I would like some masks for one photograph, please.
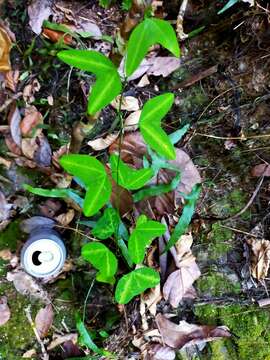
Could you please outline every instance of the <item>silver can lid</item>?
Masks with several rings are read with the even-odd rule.
[[[64,264],[66,257],[66,251],[65,246],[61,239],[57,237],[53,236],[51,238],[47,238],[43,237],[38,239],[36,235],[34,239],[29,239],[25,244],[22,250],[21,257],[21,263],[26,272],[35,277],[42,278],[52,276],[59,273]]]

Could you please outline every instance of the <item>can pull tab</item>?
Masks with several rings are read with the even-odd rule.
[[[43,251],[45,252],[41,252],[38,257],[38,259],[41,263],[44,262],[48,262],[52,261],[54,257],[53,253],[48,251]]]

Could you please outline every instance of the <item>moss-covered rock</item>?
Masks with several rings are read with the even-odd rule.
[[[212,225],[212,229],[210,233],[209,232],[207,240],[209,243],[208,251],[209,255],[209,258],[214,260],[231,250],[233,246],[234,235],[232,231],[229,229],[221,226],[220,222],[217,222]]]
[[[206,296],[220,296],[224,294],[238,293],[241,291],[241,287],[240,283],[234,283],[225,275],[221,273],[211,272],[210,273],[206,275],[199,278],[196,283],[196,286],[199,291],[200,294]]]
[[[7,248],[12,251],[16,251],[17,247],[18,240],[20,240],[21,234],[21,233],[18,220],[15,220],[9,224],[5,230],[0,233],[0,250],[6,249]]]
[[[204,324],[217,325],[224,325],[228,326],[232,334],[232,338],[225,341],[223,343],[230,355],[230,359],[234,359],[245,360],[249,359],[256,360],[270,360],[270,312],[259,308],[255,306],[249,306],[231,305],[222,307],[218,307],[214,305],[205,305],[203,306],[197,306],[195,312],[200,322]],[[211,360],[222,359],[222,357],[218,357],[218,345],[210,344]],[[221,351],[220,356],[225,352]]]

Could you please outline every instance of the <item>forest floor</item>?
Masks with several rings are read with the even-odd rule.
[[[78,339],[77,311],[84,315],[84,323],[98,349],[105,349],[120,359],[153,359],[270,360],[270,285],[268,273],[270,255],[269,204],[270,148],[269,144],[270,130],[270,9],[267,1],[260,1],[252,7],[248,1],[240,1],[221,14],[217,14],[227,1],[203,1],[189,0],[184,15],[184,32],[191,35],[180,42],[181,54],[179,67],[158,62],[156,72],[149,72],[129,82],[124,95],[132,97],[131,111],[126,111],[125,117],[138,111],[147,98],[169,91],[175,92],[175,102],[163,126],[169,134],[187,124],[189,128],[177,146],[188,154],[202,178],[202,190],[189,230],[193,239],[192,250],[201,274],[193,284],[193,295],[182,298],[177,307],[162,299],[162,293],[157,288],[153,302],[148,304],[143,296],[138,296],[125,306],[115,304],[112,287],[94,280],[96,271],[80,257],[81,248],[90,232],[86,219],[74,204],[61,199],[41,197],[25,192],[23,183],[42,188],[65,187],[66,177],[58,162],[59,157],[67,151],[93,155],[106,159],[116,137],[107,139],[108,134],[117,134],[111,128],[115,115],[114,108],[109,105],[95,123],[85,115],[89,86],[93,81],[93,77],[61,63],[54,55],[63,47],[62,34],[58,28],[53,29],[51,24],[67,24],[97,33],[96,37],[75,37],[67,40],[69,46],[99,50],[119,65],[124,39],[119,34],[119,28],[130,26],[130,12],[121,8],[121,2],[104,9],[95,1],[31,1],[35,12],[40,6],[50,22],[36,33],[40,19],[34,18],[25,2],[14,0],[1,1],[0,36],[6,28],[13,44],[10,53],[11,70],[0,72],[0,296],[0,360],[14,360],[23,358],[36,359],[103,359],[111,357],[94,353],[92,345]],[[67,248],[68,259],[60,275],[47,281],[37,281],[26,274],[20,267],[20,253],[27,236],[21,229],[21,222],[34,216],[41,216],[54,219]],[[157,15],[176,25],[180,4],[178,0],[154,1]],[[123,145],[136,157],[136,132],[127,132]],[[160,267],[157,241],[149,250],[146,261]],[[187,332],[171,325],[182,321],[195,325],[194,330]],[[44,329],[44,336],[36,336],[31,319]],[[154,56],[168,58],[168,52],[157,47],[153,50]],[[127,223],[131,225],[135,210],[132,205],[126,216]],[[212,330],[230,331],[230,337],[210,334]],[[157,314],[165,315],[170,324],[164,320],[157,330]],[[45,320],[36,320],[36,313],[45,308]],[[92,25],[86,29],[84,21],[91,19]],[[103,142],[93,143],[94,139],[106,139],[107,145]],[[168,333],[171,341],[161,336],[163,331]],[[167,212],[165,217],[174,217],[175,213]],[[19,111],[19,125],[15,115]],[[166,276],[174,270],[166,269]]]

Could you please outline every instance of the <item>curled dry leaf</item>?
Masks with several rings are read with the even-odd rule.
[[[35,326],[40,337],[41,338],[47,337],[46,336],[53,323],[54,313],[53,314],[53,309],[51,304],[48,304],[47,306],[39,310],[35,318]]]
[[[69,148],[69,144],[68,144],[61,146],[58,150],[53,152],[52,158],[52,162],[55,167],[59,169],[61,169],[61,167],[59,163],[59,160],[63,155],[68,153]]]
[[[185,321],[181,321],[178,325],[168,320],[163,314],[159,314],[155,317],[157,326],[162,337],[163,343],[171,348],[180,349],[185,346],[193,345],[207,342],[215,340],[221,338],[227,338],[231,336],[228,328],[224,326],[217,326],[200,325],[190,324]]]
[[[0,71],[8,71],[11,69],[10,62],[10,51],[12,44],[11,40],[6,30],[1,26],[0,27]]]
[[[18,108],[17,107],[15,102],[14,102],[11,107],[8,117],[8,121],[10,129],[11,136],[16,145],[20,147],[21,145],[21,131],[20,127],[21,119],[21,115]]]
[[[32,103],[35,99],[34,94],[40,90],[40,84],[38,80],[36,79],[34,79],[30,84],[26,85],[24,89],[23,90],[23,97],[24,101],[28,104]]]
[[[5,87],[9,89],[14,92],[16,92],[17,84],[18,84],[19,76],[20,75],[19,70],[14,70],[16,71],[9,70],[11,71],[6,72],[5,77]]]
[[[43,28],[42,33],[42,35],[54,43],[58,42],[61,39],[63,39],[63,42],[67,45],[68,45],[72,44],[73,40],[72,41],[72,36],[61,31],[54,30],[47,28]]]
[[[141,110],[137,110],[139,111],[132,112],[124,121],[124,130],[128,132],[131,131],[136,131],[138,129],[139,119],[141,114]]]
[[[30,138],[32,134],[32,130],[38,125],[43,123],[43,118],[42,114],[38,111],[37,110],[35,106],[31,106],[25,109],[25,115],[20,124],[20,128],[23,136],[30,136]]]
[[[87,142],[87,143],[93,150],[98,151],[103,150],[107,148],[118,138],[119,134],[120,133],[116,133],[112,134],[108,134],[105,138],[100,138],[93,140]]]
[[[75,215],[75,211],[73,209],[69,209],[67,212],[59,215],[55,218],[56,221],[63,226],[66,226],[70,224],[70,223],[73,219]]]
[[[20,294],[25,295],[30,295],[34,298],[44,302],[45,303],[50,303],[49,297],[46,291],[45,292],[39,284],[29,275],[27,274],[23,271],[16,271],[12,272],[8,272],[7,275],[7,280],[11,282],[13,282],[13,284],[15,288]]]
[[[247,241],[251,248],[251,272],[252,276],[258,280],[263,279],[267,276],[269,268],[270,262],[270,241],[268,240],[259,240],[255,238],[252,238]]]
[[[259,164],[253,167],[251,171],[251,175],[254,177],[258,177],[265,176],[269,177],[270,175],[270,165],[263,163],[264,164]]]
[[[138,99],[132,96],[124,96],[123,98],[122,96],[121,109],[122,110],[130,111],[135,111],[139,110],[139,104]],[[111,106],[117,110],[119,109],[121,95],[119,95],[111,102]]]
[[[7,298],[6,296],[2,296],[0,299],[0,326],[4,325],[10,318],[11,315],[9,307],[7,303]]]
[[[162,296],[161,295],[160,284],[153,288],[152,288],[148,291],[144,292],[141,296],[141,302],[144,306],[144,311],[145,313],[148,309],[150,313],[155,316],[156,314],[157,307],[157,303],[161,300]]]
[[[53,12],[51,7],[52,5],[52,1],[50,0],[32,0],[30,5],[28,7],[29,24],[33,32],[38,35],[41,34],[43,21],[48,19],[51,14],[52,16]]]

